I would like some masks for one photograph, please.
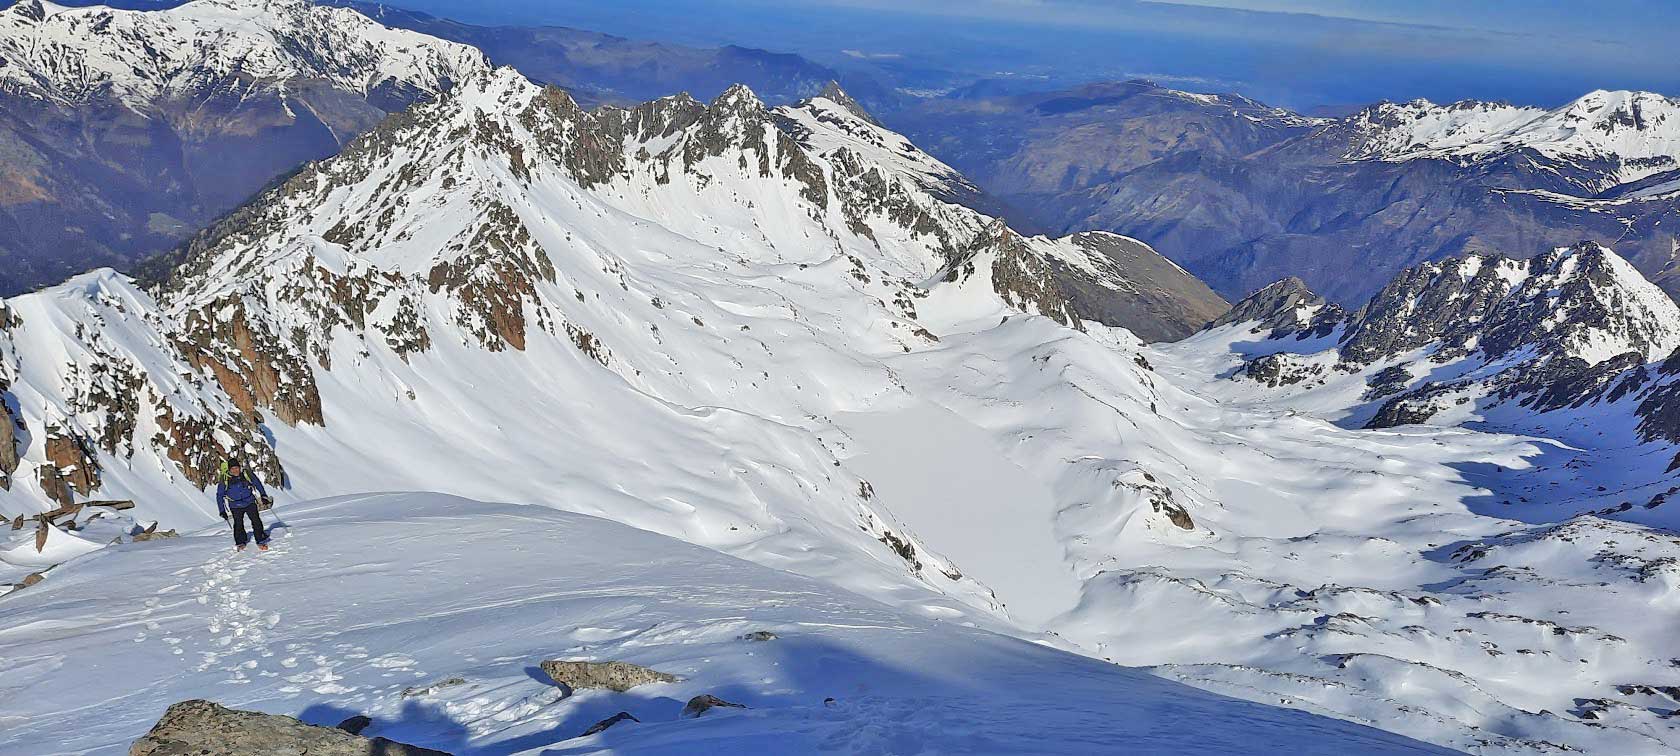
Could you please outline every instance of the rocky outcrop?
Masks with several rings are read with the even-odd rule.
[[[12,477],[21,463],[21,459],[18,448],[18,437],[17,432],[22,423],[21,418],[15,417],[11,410],[10,399],[3,381],[0,381],[0,490],[10,490]]]
[[[1594,243],[1582,243],[1525,259],[1478,255],[1415,266],[1393,280],[1359,312],[1346,317],[1333,371],[1365,374],[1364,402],[1380,402],[1366,427],[1381,428],[1428,422],[1449,408],[1472,403],[1507,403],[1541,413],[1630,400],[1635,404],[1641,440],[1680,440],[1680,338],[1680,307],[1613,252]],[[1250,321],[1273,337],[1284,337],[1306,320],[1296,314],[1322,307],[1298,281],[1283,281],[1249,297],[1213,326]],[[1319,357],[1280,352],[1253,358],[1236,375],[1273,387],[1292,386],[1329,373]],[[1418,376],[1449,375],[1413,385]],[[1669,357],[1660,367],[1653,360]]]
[[[86,440],[60,426],[50,426],[47,431],[45,449],[47,463],[38,468],[39,483],[48,497],[62,506],[73,505],[75,496],[86,496],[98,489],[101,483],[99,466]]]
[[[286,341],[269,331],[259,319],[254,322],[242,298],[214,302],[187,313],[184,326],[185,336],[178,346],[193,366],[214,375],[222,389],[247,416],[257,418],[259,409],[272,410],[280,420],[288,424],[324,425],[321,402],[313,371]]]
[[[231,709],[203,700],[191,700],[172,705],[151,731],[131,745],[130,756],[251,756],[255,754],[307,754],[311,756],[450,756],[445,752],[412,746],[380,738],[364,738],[338,729],[309,725],[291,717]]]
[[[156,522],[146,530],[132,536],[131,540],[136,543],[157,540],[161,540],[178,538],[179,534],[175,529],[163,530],[156,530]]]
[[[1273,388],[1298,384],[1313,378],[1320,377],[1324,374],[1324,368],[1319,364],[1304,362],[1299,356],[1286,353],[1278,353],[1263,356],[1250,361],[1243,369],[1241,375],[1251,380]]]
[[[600,688],[623,692],[640,685],[658,683],[669,683],[678,681],[677,677],[637,665],[619,661],[600,662],[557,660],[544,660],[539,667],[557,684],[572,690]]]

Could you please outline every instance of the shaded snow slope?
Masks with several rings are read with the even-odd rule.
[[[986,632],[907,614],[819,583],[612,523],[544,508],[485,504],[432,494],[381,494],[295,504],[277,512],[284,525],[270,554],[233,554],[215,529],[182,539],[113,549],[62,567],[31,591],[0,600],[8,622],[0,632],[0,715],[7,753],[122,753],[175,700],[200,697],[331,725],[355,713],[373,718],[368,734],[458,753],[923,752],[1087,753],[1118,748],[1133,752],[1435,753],[1439,750],[1387,733],[1298,712],[1223,698],[1148,675]],[[679,676],[681,682],[637,687],[623,694],[587,689],[567,698],[535,666],[546,658],[629,661]],[[707,692],[748,707],[679,720],[684,700]],[[590,737],[578,737],[592,724],[624,709],[639,718]],[[776,639],[757,643],[740,637],[761,630]]]

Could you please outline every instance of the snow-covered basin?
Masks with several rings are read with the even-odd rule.
[[[914,402],[899,408],[837,415],[833,420],[851,436],[858,455],[847,460],[879,491],[889,494],[897,505],[893,510],[924,542],[994,590],[1012,618],[1024,627],[1038,628],[1078,604],[1080,583],[1053,531],[1056,508],[1050,487],[1007,458],[987,432],[944,408],[925,402]]]
[[[195,697],[332,724],[359,712],[374,717],[369,733],[458,753],[697,752],[1067,752],[1443,752],[1393,734],[1301,712],[1225,698],[1132,670],[948,622],[907,614],[821,583],[600,519],[539,507],[487,504],[436,494],[375,494],[310,502],[277,509],[276,549],[235,555],[224,531],[110,548],[60,566],[43,583],[0,600],[0,754],[121,753],[173,702]],[[642,686],[623,694],[584,690],[568,700],[536,670],[542,658],[628,660],[678,675],[679,683]],[[688,697],[707,692],[750,706],[681,721],[677,714]],[[643,720],[578,739],[587,726],[623,709]],[[453,677],[465,683],[405,698],[404,689]],[[758,629],[775,632],[777,640],[755,643],[738,637]]]

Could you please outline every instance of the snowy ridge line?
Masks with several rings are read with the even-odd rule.
[[[238,90],[294,80],[320,80],[347,91],[371,95],[380,87],[399,86],[434,93],[489,65],[482,53],[471,47],[380,25],[355,10],[314,5],[306,0],[195,0],[167,10],[137,11],[95,6],[69,8],[38,0],[20,0],[0,16],[0,54],[8,63],[0,69],[0,91],[74,104],[110,97],[144,113],[155,100],[199,98],[221,89],[239,97]]]
[[[1680,100],[1649,92],[1595,90],[1555,110],[1471,101],[1442,106],[1421,99],[1402,104],[1382,103],[1349,118],[1349,123],[1364,134],[1347,158],[1402,161],[1420,158],[1448,158],[1474,161],[1519,150],[1532,150],[1549,158],[1585,168],[1602,164],[1607,178],[1590,188],[1600,190],[1680,167]]]

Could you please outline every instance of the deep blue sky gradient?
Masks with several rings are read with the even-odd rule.
[[[732,44],[801,53],[831,65],[890,66],[932,89],[943,83],[938,71],[952,72],[952,82],[965,76],[1042,77],[1054,84],[1143,76],[1195,91],[1233,91],[1301,110],[1423,97],[1442,102],[1470,98],[1556,106],[1593,89],[1647,89],[1680,96],[1680,3],[1649,0],[1550,2],[1543,0],[1414,0],[1388,3],[1351,0],[1182,0],[1173,3],[1120,0],[525,0],[385,0],[390,3],[476,23],[559,24],[642,38],[709,46]]]

